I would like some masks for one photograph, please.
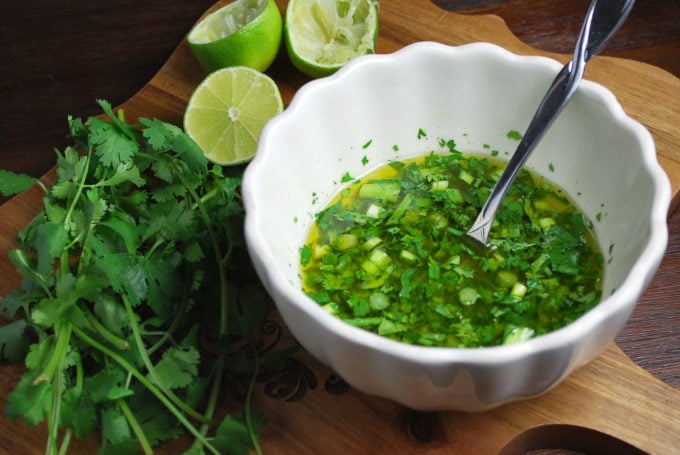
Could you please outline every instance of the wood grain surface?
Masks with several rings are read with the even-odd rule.
[[[616,343],[639,364],[663,379],[666,385],[635,364],[615,345],[544,397],[512,404],[486,414],[416,413],[387,401],[363,395],[350,389],[330,371],[303,354],[294,383],[262,383],[258,405],[264,408],[271,423],[262,435],[265,453],[495,453],[517,436],[512,454],[536,448],[537,441],[548,441],[556,423],[559,435],[570,435],[595,447],[613,447],[623,440],[650,453],[672,453],[680,444],[680,407],[679,386],[678,310],[680,255],[680,219],[677,213],[670,217],[670,245],[658,274]],[[2,15],[2,82],[0,167],[41,175],[54,165],[51,147],[63,147],[66,114],[83,116],[97,112],[93,100],[97,96],[125,106],[128,115],[154,116],[178,123],[188,96],[203,75],[184,45],[180,45],[166,65],[162,66],[192,24],[213,2],[174,6],[148,1],[138,14],[125,14],[133,8],[141,10],[137,2],[118,1],[105,4],[78,2],[57,9],[47,3],[44,9],[14,6],[14,14]],[[549,55],[564,61],[565,57],[551,52],[569,52],[587,2],[574,0],[557,2],[521,1],[437,1],[441,9],[429,2],[382,1],[379,52],[389,52],[416,40],[433,40],[455,44],[481,40],[498,43],[518,53]],[[650,61],[654,66],[617,58],[598,58],[590,63],[586,77],[603,83],[617,95],[629,114],[643,123],[653,132],[663,167],[672,177],[674,194],[679,186],[678,132],[673,129],[679,117],[678,12],[675,2],[640,1],[630,19],[626,43],[615,39],[610,48],[616,56]],[[0,421],[0,453],[43,453],[44,428],[28,428],[21,422],[7,422],[3,417]],[[14,232],[36,211],[36,194],[14,199],[0,207],[0,237],[5,252]],[[307,79],[293,71],[283,55],[269,71],[279,82],[286,101]],[[0,406],[4,407],[5,395],[21,372],[21,367],[3,365],[0,377]],[[17,284],[5,263],[0,279],[0,296]],[[54,30],[86,19],[93,22],[55,39]],[[96,439],[74,446],[74,453],[95,453]],[[294,389],[296,394],[271,396],[267,389]],[[184,440],[163,448],[162,453],[178,453]],[[583,447],[571,446],[561,437],[560,447],[584,452]],[[583,431],[584,426],[617,437],[613,441],[601,434]],[[630,446],[617,445],[619,452],[636,453]],[[478,14],[500,12],[511,28],[500,18]],[[655,17],[660,14],[653,26],[638,17]],[[538,433],[523,433],[538,426]],[[86,43],[88,54],[79,50]]]

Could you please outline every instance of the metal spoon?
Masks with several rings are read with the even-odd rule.
[[[583,75],[587,61],[600,52],[608,43],[624,22],[633,7],[634,0],[592,0],[585,18],[576,45],[572,60],[566,64],[556,76],[539,106],[521,141],[472,226],[466,234],[486,246],[491,226],[503,198],[523,165],[531,153],[574,94]]]

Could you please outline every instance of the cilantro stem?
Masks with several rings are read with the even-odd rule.
[[[8,256],[10,260],[21,274],[40,286],[48,297],[53,297],[50,287],[49,280],[44,276],[38,272],[36,270],[25,251],[19,249],[15,249],[10,251]]]
[[[254,360],[254,370],[249,385],[244,408],[246,424],[253,447],[258,455],[262,455],[262,451],[259,443],[259,439],[257,433],[254,429],[252,423],[252,400],[254,393],[254,389],[257,377],[259,373],[260,363],[259,356],[256,349],[253,346]]]
[[[72,325],[67,323],[63,326],[55,333],[56,341],[53,353],[43,371],[33,382],[35,385],[43,381],[51,381],[55,373],[66,355],[66,350],[70,342]]]
[[[79,354],[75,364],[76,368],[76,380],[75,385],[80,388],[82,387],[84,378],[84,374],[82,360],[80,356]]]
[[[60,259],[60,272],[62,276],[67,274],[69,270],[69,259],[68,248],[66,248],[62,253]]]
[[[53,379],[51,395],[52,399],[51,411],[48,415],[48,435],[46,453],[56,453],[57,449],[57,444],[61,405],[61,400],[64,388],[64,375],[62,374],[65,359],[72,332],[72,328],[71,324],[67,323],[59,329],[57,335],[57,342],[53,353],[43,373],[34,381],[34,385],[43,380],[48,381]]]
[[[228,315],[227,288],[227,282],[223,267],[222,260],[223,256],[209,215],[200,197],[186,179],[182,172],[177,172],[180,179],[197,205],[200,213],[210,237],[213,251],[217,263],[220,268],[219,274],[220,290],[220,305],[221,313],[219,334],[221,339],[227,335]]]
[[[144,257],[148,259],[149,258],[153,255],[157,248],[167,243],[166,239],[162,237],[159,237],[156,241],[149,249],[144,255]]]
[[[221,340],[227,335],[228,329],[228,297],[227,281],[225,273],[224,264],[225,257],[231,256],[232,246],[228,249],[227,255],[223,256],[211,219],[204,204],[204,199],[200,197],[186,179],[182,172],[178,172],[179,177],[191,196],[204,222],[211,241],[213,252],[219,271],[220,295],[220,309],[221,313],[219,329],[219,335]],[[221,354],[218,359],[212,386],[208,400],[208,404],[206,408],[206,415],[212,417],[218,397],[224,369],[224,354]],[[192,446],[197,447],[204,442],[205,436],[201,439],[197,439]],[[206,434],[208,429],[207,425],[203,425],[201,429],[202,434]],[[252,433],[250,426],[249,427],[249,433]]]
[[[181,300],[177,309],[174,313],[174,316],[167,329],[163,331],[160,337],[152,346],[147,349],[148,354],[151,355],[157,350],[161,348],[168,339],[172,339],[174,333],[181,323],[185,322],[186,317],[188,312],[188,308],[190,304],[190,301],[187,295],[189,291],[186,286],[185,286]]]
[[[57,441],[58,437],[59,421],[61,402],[61,398],[63,391],[63,377],[61,374],[57,374],[53,382],[52,387],[51,396],[52,400],[51,409],[47,419],[48,434],[46,450],[46,454],[56,453],[58,444]]]
[[[197,438],[201,439],[206,448],[216,455],[220,455],[219,453],[202,434],[200,434],[197,430],[187,419],[159,389],[131,364],[125,359],[114,351],[100,343],[78,327],[73,327],[73,330],[79,338],[94,348],[100,351],[124,368],[131,374],[159,400],[175,417],[189,432]]]
[[[165,385],[162,379],[157,373],[155,368],[144,346],[139,327],[136,320],[134,312],[126,296],[122,294],[122,298],[128,317],[133,336],[138,349],[137,350],[148,371],[151,378],[160,389],[172,402],[189,415],[204,423],[213,424],[214,422],[199,413],[189,406],[176,396],[172,390]]]
[[[69,446],[72,433],[72,431],[69,427],[65,432],[59,452],[59,455],[66,455]]]
[[[119,349],[128,349],[130,346],[128,341],[119,337],[114,334],[103,325],[92,313],[88,308],[81,307],[81,309],[85,315],[86,319],[95,330],[98,333],[105,339]]]
[[[160,349],[167,340],[172,338],[175,331],[179,326],[185,320],[187,312],[186,310],[189,302],[187,298],[183,298],[178,309],[175,313],[174,317],[167,329],[160,334],[160,338],[151,346],[147,350],[147,354],[152,355],[156,350]]]
[[[219,395],[219,390],[221,386],[221,378],[223,374],[225,359],[225,354],[221,353],[218,357],[216,363],[215,372],[213,376],[212,386],[210,392],[204,415],[209,418],[212,419],[216,408],[218,395]],[[192,449],[198,450],[203,445],[203,439],[198,439],[197,437],[192,445]],[[210,427],[210,425],[204,423],[199,430],[204,439]]]
[[[82,389],[84,374],[82,360],[78,352],[77,357],[75,361],[76,375],[75,388]],[[59,455],[67,455],[68,450],[73,432],[71,428],[66,428],[61,444],[59,451]],[[48,441],[49,444],[49,438]]]
[[[148,455],[153,453],[153,450],[144,432],[139,423],[130,409],[126,401],[120,398],[117,402],[118,407],[119,407],[127,420],[130,426],[137,438],[141,446],[144,453]]]
[[[208,201],[214,197],[219,193],[219,188],[213,188],[213,189],[206,193],[200,198],[198,202],[194,203],[194,205],[192,205],[192,209],[195,209],[199,202],[200,203],[204,203]]]
[[[82,175],[80,180],[77,184],[77,189],[69,206],[66,214],[64,218],[63,224],[68,230],[71,223],[71,217],[76,207],[82,193],[88,173],[92,152],[93,149],[88,140],[88,151],[84,166],[83,165]]]
[[[48,194],[49,192],[49,190],[45,185],[39,178],[36,182],[37,185],[42,189],[45,194]]]

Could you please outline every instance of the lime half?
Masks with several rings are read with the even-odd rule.
[[[312,77],[326,76],[336,71],[352,58],[369,53],[373,53],[378,32],[378,10],[376,0],[290,0],[287,7],[284,28],[284,37],[288,53],[292,63],[302,72]]]
[[[281,44],[283,27],[281,14],[274,0],[237,0],[210,14],[193,27],[186,39],[192,52],[201,65],[209,72],[225,67],[234,66],[248,66],[259,71],[264,71],[272,64],[278,53]]]
[[[184,117],[184,130],[199,146],[210,161],[224,165],[232,165],[249,161],[255,154],[260,133],[266,122],[283,110],[283,102],[277,85],[270,77],[249,67],[239,66],[220,69],[208,75],[195,90],[190,99]]]

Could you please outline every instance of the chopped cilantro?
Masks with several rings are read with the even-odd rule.
[[[518,141],[522,139],[522,135],[519,131],[515,130],[510,130],[509,132],[508,130],[507,137],[509,138]]]
[[[455,141],[451,139],[451,140],[446,141],[445,144],[447,148],[450,153],[455,153],[459,152],[456,149],[456,145]]]
[[[427,133],[421,128],[418,129],[417,138],[420,139],[427,136]]]
[[[327,208],[317,214],[315,225],[307,243],[300,251],[304,291],[326,308],[332,301],[332,313],[354,325],[403,342],[435,346],[485,346],[514,343],[554,330],[576,319],[599,301],[602,258],[595,248],[592,226],[558,188],[526,170],[522,170],[499,210],[490,240],[495,249],[480,250],[472,240],[465,242],[465,233],[484,203],[503,164],[486,156],[442,153],[448,148],[455,151],[455,142],[439,140],[440,153],[431,153],[418,159],[392,162],[340,193]]]
[[[373,140],[371,139],[369,140],[365,143],[364,143],[362,147],[363,149],[367,149],[372,143]]]
[[[341,182],[344,183],[350,182],[354,180],[354,176],[353,178],[347,170],[342,176],[341,178]]]

